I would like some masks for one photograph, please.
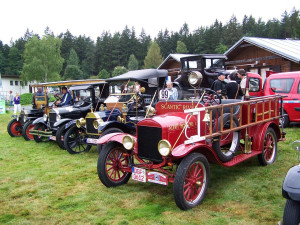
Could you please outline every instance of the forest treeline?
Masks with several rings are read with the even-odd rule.
[[[286,39],[287,38],[300,39],[300,25],[299,10],[294,9],[289,13],[285,11],[278,20],[275,18],[266,22],[251,16],[245,16],[240,23],[234,15],[225,25],[217,20],[211,25],[206,27],[202,26],[193,31],[190,31],[188,24],[184,23],[180,30],[175,32],[167,29],[161,30],[153,40],[142,30],[140,34],[136,34],[134,27],[130,29],[126,26],[122,32],[117,32],[113,34],[108,31],[104,31],[95,41],[84,35],[74,36],[69,30],[54,37],[53,33],[47,27],[45,31],[45,35],[49,35],[59,40],[59,53],[62,59],[60,62],[62,65],[58,72],[60,79],[74,79],[72,74],[77,73],[76,79],[84,79],[94,76],[100,76],[104,78],[113,75],[116,67],[120,70],[119,73],[123,70],[128,70],[154,67],[171,53],[223,53],[241,38],[245,36]],[[21,75],[24,71],[24,63],[26,60],[24,53],[26,45],[33,37],[43,38],[27,30],[24,36],[9,44],[3,44],[0,37],[0,74]],[[152,64],[146,62],[147,56],[149,60],[154,51],[158,51],[157,62]],[[149,46],[154,42],[158,44],[158,48],[150,51]]]

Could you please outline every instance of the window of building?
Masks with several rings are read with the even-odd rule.
[[[19,85],[19,81],[15,81],[15,86],[18,86]]]
[[[10,80],[10,86],[13,86],[14,84],[12,80]]]

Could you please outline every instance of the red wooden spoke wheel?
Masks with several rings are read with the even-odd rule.
[[[129,166],[129,157],[126,151],[120,143],[113,142],[105,145],[101,151],[99,155],[97,169],[99,178],[104,185],[108,187],[112,187],[121,185],[127,183],[131,175],[131,172],[128,172]]]
[[[200,204],[203,200],[205,196],[208,187],[209,177],[209,164],[205,156],[199,153],[192,153],[183,159],[178,168],[175,178],[173,187],[174,191],[174,198],[177,205],[180,209],[185,210],[192,208]]]

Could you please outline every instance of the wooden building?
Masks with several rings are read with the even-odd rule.
[[[224,53],[227,57],[226,65],[226,69],[230,70],[233,69],[238,69],[242,68],[248,71],[254,72],[260,74],[264,79],[270,71],[279,72],[300,71],[300,40],[293,40],[273,39],[265,38],[247,37],[243,37],[227,51]]]

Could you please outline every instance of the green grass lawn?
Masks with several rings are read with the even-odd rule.
[[[202,205],[188,211],[181,211],[174,202],[172,183],[167,187],[149,183],[144,184],[130,180],[128,184],[115,188],[106,188],[98,179],[96,167],[98,157],[96,147],[92,148],[90,152],[77,155],[71,155],[66,151],[60,149],[54,142],[37,144],[33,141],[27,142],[22,137],[12,138],[7,134],[6,126],[10,119],[10,114],[0,115],[0,225],[5,223],[12,224],[223,224],[277,224],[282,218],[285,201],[281,194],[282,183],[289,168],[297,164],[297,155],[295,151],[291,150],[290,145],[294,140],[300,140],[300,125],[295,125],[287,129],[286,141],[278,144],[278,150],[277,159],[273,165],[265,167],[259,166],[257,158],[251,159],[233,168],[226,168],[216,165],[211,165],[211,180],[207,195]]]

